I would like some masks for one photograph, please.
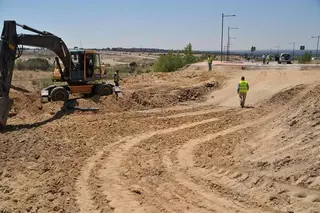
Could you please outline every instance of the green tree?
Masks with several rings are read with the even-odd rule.
[[[193,63],[196,61],[196,57],[193,54],[192,43],[191,45],[190,41],[184,49],[185,61],[186,64]]]

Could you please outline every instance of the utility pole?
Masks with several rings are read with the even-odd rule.
[[[230,47],[230,38],[231,40],[230,34],[230,30],[233,29],[239,29],[237,28],[232,28],[228,26],[228,34],[227,49],[227,61],[229,61]],[[235,37],[232,38],[235,39]]]
[[[294,58],[295,48],[295,42],[292,42],[288,44],[293,44],[293,47],[292,58]]]
[[[225,15],[223,12],[222,14],[222,21],[221,36],[221,61],[222,63],[223,51],[223,31],[224,29],[223,30],[224,26],[224,17],[233,17],[237,15]]]
[[[313,36],[310,38],[317,38],[317,46],[316,53],[316,57],[317,59],[318,55],[319,41],[320,35],[317,36]]]

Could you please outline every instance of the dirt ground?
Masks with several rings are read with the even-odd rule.
[[[0,213],[32,212],[37,213],[58,212],[62,213],[153,212],[217,212],[221,213],[246,212],[256,213],[263,212],[294,212],[313,213],[320,212],[320,111],[318,107],[320,103],[320,67],[311,70],[292,67],[285,69],[275,69],[243,70],[238,66],[214,67],[213,72],[208,72],[205,64],[199,63],[177,72],[169,73],[145,74],[126,78],[120,83],[125,96],[119,100],[114,96],[86,99],[77,99],[76,104],[83,107],[98,107],[99,111],[79,111],[75,110],[59,111],[63,103],[41,103],[39,99],[39,88],[31,84],[34,72],[16,73],[10,96],[14,99],[14,112],[9,119],[7,128],[0,133]],[[240,108],[236,90],[238,81],[242,75],[247,78],[250,88],[247,99],[246,108]],[[29,80],[19,81],[20,76],[25,74]],[[37,76],[47,74],[38,72]]]

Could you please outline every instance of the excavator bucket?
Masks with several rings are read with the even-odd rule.
[[[0,97],[0,129],[1,129],[5,128],[7,120],[8,115],[13,103],[13,100],[9,98],[4,97]]]

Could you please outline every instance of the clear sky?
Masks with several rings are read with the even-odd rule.
[[[280,49],[292,49],[290,42],[296,41],[296,47],[304,44],[308,48],[316,49],[317,40],[309,37],[320,34],[320,0],[76,0],[0,0],[0,21],[11,19],[21,24],[25,24],[40,30],[45,30],[53,33],[63,39],[69,47],[80,46],[80,39],[84,48],[117,47],[149,47],[175,49],[182,49],[188,42],[192,43],[194,49],[205,50],[219,50],[221,34],[221,13],[230,14],[236,14],[237,17],[225,18],[224,39],[227,39],[227,27],[237,27],[239,30],[231,30],[231,37],[237,37],[231,40],[231,50],[247,50],[253,45],[259,49],[276,50],[275,46],[280,45]],[[18,32],[28,33],[27,31],[19,30]]]

